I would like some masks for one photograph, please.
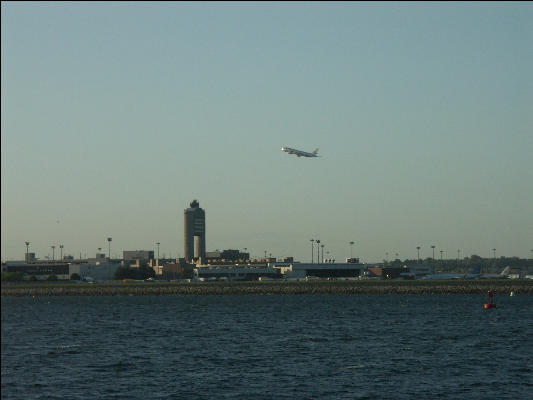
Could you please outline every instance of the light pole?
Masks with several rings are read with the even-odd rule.
[[[496,258],[496,253],[495,255],[496,249],[495,248],[491,249],[493,250],[493,255],[494,261]]]
[[[109,237],[107,239],[108,243],[109,259],[111,259],[110,254],[110,246],[112,239],[113,238]]]
[[[320,263],[320,240],[318,239],[316,239],[317,247],[317,263]]]
[[[459,266],[460,254],[460,249],[458,249],[457,252],[457,263]]]
[[[313,264],[314,260],[314,239],[310,239],[310,240],[312,247],[312,255],[311,264]]]
[[[326,245],[322,244],[321,243],[322,252],[321,263],[324,263],[324,246]]]
[[[417,251],[417,257],[419,263],[420,260],[419,252],[420,250],[420,246],[418,246],[416,247]]]
[[[435,257],[434,253],[435,249],[435,245],[430,246],[432,249],[432,263],[433,275],[435,272]]]
[[[52,260],[55,261],[55,245],[52,245],[51,247],[53,251]]]
[[[353,258],[353,251],[352,253],[354,243],[356,242],[352,241],[351,241],[349,242],[350,246],[350,258]]]
[[[443,250],[440,250],[441,258],[441,264],[443,260]]]
[[[29,246],[30,242],[28,241],[25,242],[26,248],[26,263],[29,263]]]
[[[63,255],[62,254],[64,246],[61,244],[60,245],[60,261],[64,260],[63,259]]]

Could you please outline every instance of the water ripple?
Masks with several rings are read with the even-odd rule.
[[[484,298],[476,295],[366,295],[226,296],[63,297],[39,299],[2,298],[2,399],[54,398],[145,399],[191,398],[198,399],[411,399],[418,398],[469,399],[530,399],[533,386],[531,362],[533,329],[533,296],[518,296],[499,299],[500,308],[488,313],[482,309]]]

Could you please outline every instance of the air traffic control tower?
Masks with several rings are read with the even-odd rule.
[[[196,257],[204,261],[206,258],[205,225],[205,211],[199,207],[199,204],[197,200],[193,200],[190,204],[190,208],[187,208],[184,212],[184,235],[185,257],[186,262],[190,262],[195,258],[194,245],[194,241],[196,237]]]

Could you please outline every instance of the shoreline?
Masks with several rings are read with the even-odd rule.
[[[320,281],[288,282],[208,282],[180,283],[158,282],[132,283],[100,283],[96,284],[76,283],[1,283],[1,297],[74,296],[109,296],[132,295],[140,296],[149,295],[224,295],[257,294],[267,295],[276,294],[486,294],[490,289],[496,294],[508,294],[512,291],[517,294],[533,294],[533,280],[523,280],[451,281]]]

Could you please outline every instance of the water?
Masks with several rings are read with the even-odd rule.
[[[457,399],[533,399],[533,295],[496,296],[497,310],[483,310],[484,295],[229,295],[224,296],[163,296],[2,298],[2,353],[1,357],[2,399],[117,399],[156,399],[179,398],[206,399],[409,399],[422,398]]]

